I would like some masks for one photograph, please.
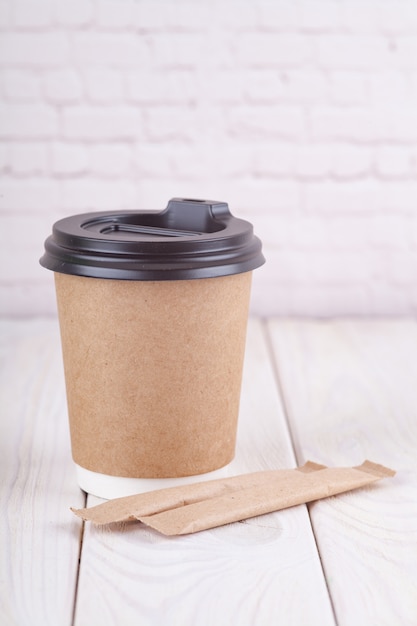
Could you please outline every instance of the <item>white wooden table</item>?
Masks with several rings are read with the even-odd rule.
[[[412,626],[417,625],[417,322],[410,320],[370,321],[251,321],[249,326],[237,452],[230,473],[294,467],[309,459],[329,465],[355,466],[367,458],[398,470],[397,475],[368,488],[193,535],[165,538],[138,523],[99,528],[83,524],[68,509],[85,505],[85,496],[76,485],[70,453],[58,328],[56,320],[3,321],[1,325],[0,518],[0,626],[104,626],[108,625],[243,626],[273,625]],[[99,502],[97,498],[87,497],[88,507]]]

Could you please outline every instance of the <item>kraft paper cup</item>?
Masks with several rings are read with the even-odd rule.
[[[234,457],[252,270],[264,263],[260,244],[248,222],[232,217],[226,204],[202,201],[172,200],[164,212],[93,213],[69,217],[56,223],[52,235],[46,242],[41,264],[54,271],[65,374],[72,452],[81,488],[100,497],[111,498],[220,475]]]

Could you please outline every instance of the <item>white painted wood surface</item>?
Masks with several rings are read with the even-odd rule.
[[[34,625],[67,626],[71,624],[76,585],[81,525],[70,516],[69,508],[74,501],[83,504],[84,496],[74,483],[74,474],[69,450],[64,386],[57,323],[36,320],[29,322],[1,322],[0,329],[0,519],[0,626],[19,626]]]
[[[272,321],[270,327],[281,385],[299,465],[308,458],[335,465],[354,465],[366,458],[385,464],[398,471],[397,476],[372,487],[317,502],[309,506],[313,527],[334,606],[337,622],[341,626],[394,626],[415,626],[417,622],[417,324],[413,321],[384,321],[294,322]]]
[[[271,320],[268,325],[251,319],[247,347],[236,458],[229,470],[231,474],[278,467],[292,467],[308,458],[331,465],[354,465],[368,458],[398,469],[398,475],[373,487],[309,505],[311,524],[307,508],[303,506],[185,537],[166,538],[136,523],[103,528],[85,527],[81,552],[81,523],[69,512],[69,506],[83,506],[84,496],[76,486],[69,448],[63,376],[57,325],[54,320],[1,322],[0,521],[0,625],[7,625],[169,625],[194,626],[249,625],[413,625],[417,624],[417,360],[417,324],[411,321],[304,322]],[[88,497],[90,507],[99,500]],[[278,378],[274,375],[273,352]]]

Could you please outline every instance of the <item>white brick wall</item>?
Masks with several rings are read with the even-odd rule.
[[[0,264],[0,315],[52,314],[55,310],[52,275],[37,264],[53,221],[76,211],[118,209],[162,209],[172,196],[206,197],[228,201],[233,213],[251,220],[264,243],[267,264],[255,274],[251,311],[259,314],[308,315],[390,315],[415,314],[417,310],[417,0],[175,0],[0,0]]]

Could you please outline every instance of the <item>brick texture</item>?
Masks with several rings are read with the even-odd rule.
[[[228,201],[233,213],[251,221],[263,241],[267,264],[255,273],[251,312],[263,315],[415,315],[417,308],[417,0],[314,0],[247,1],[133,0],[0,0],[0,202],[1,232],[0,315],[55,314],[52,275],[37,265],[53,222],[66,214],[85,211],[127,209],[163,209],[171,196],[206,197]]]

